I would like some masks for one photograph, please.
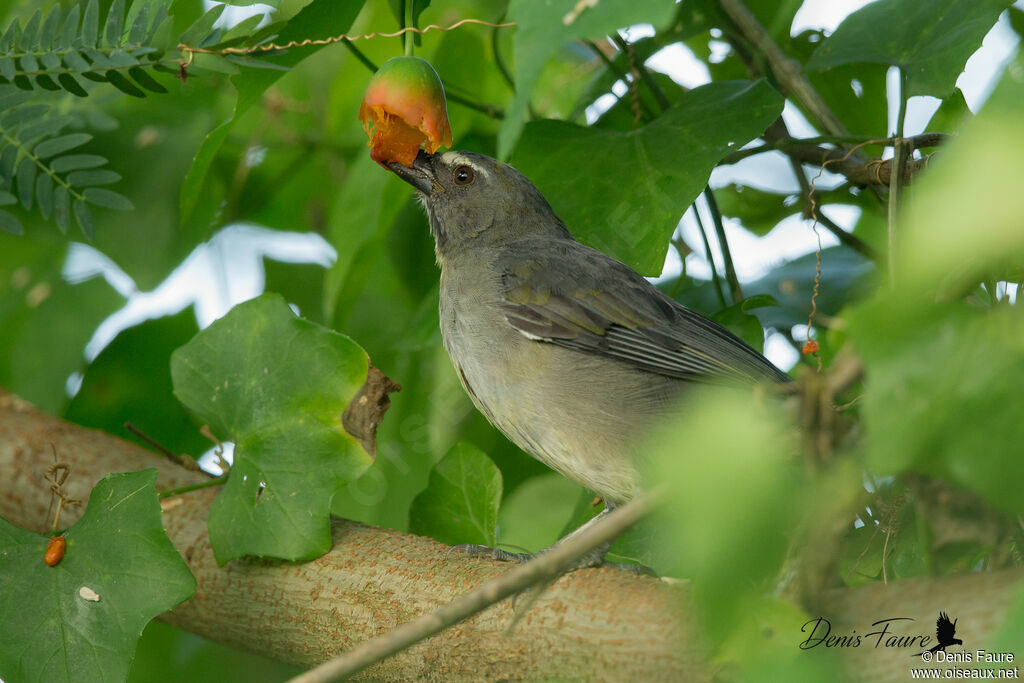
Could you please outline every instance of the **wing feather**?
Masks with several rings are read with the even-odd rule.
[[[614,358],[653,373],[692,381],[753,383],[764,380],[788,381],[788,377],[753,349],[719,325],[678,304],[625,265],[577,242],[533,244],[524,241],[519,248],[536,252],[528,262],[508,257],[500,264],[507,322],[530,339]]]

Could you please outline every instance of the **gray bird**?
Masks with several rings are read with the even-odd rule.
[[[427,212],[440,270],[440,327],[445,347],[463,385],[476,407],[512,442],[553,469],[601,495],[607,510],[639,494],[641,463],[634,439],[670,410],[682,390],[691,382],[751,385],[764,381],[783,382],[790,380],[766,358],[719,325],[675,302],[628,266],[575,240],[535,186],[513,167],[483,155],[457,151],[431,155],[421,150],[411,168],[392,162],[385,166],[415,188]],[[524,560],[531,556],[487,548],[497,559]],[[599,563],[606,548],[590,559]]]

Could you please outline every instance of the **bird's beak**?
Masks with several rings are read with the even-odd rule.
[[[385,162],[384,166],[425,195],[430,196],[434,190],[444,190],[436,181],[432,162],[435,156],[420,149],[411,168],[396,162]]]

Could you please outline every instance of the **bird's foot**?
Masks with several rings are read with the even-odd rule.
[[[500,561],[517,563],[522,564],[534,558],[538,554],[530,553],[517,553],[506,551],[501,549],[479,544],[461,544],[450,547],[446,557],[450,557],[453,552],[462,552],[471,556],[489,556],[493,559]]]
[[[568,572],[586,568],[603,567],[618,569],[640,575],[655,575],[654,571],[647,567],[639,564],[611,562],[607,562],[605,558],[611,543],[594,549],[574,561],[564,568],[563,572]],[[462,552],[471,556],[488,556],[492,559],[505,562],[512,562],[520,564],[527,562],[541,555],[555,546],[551,546],[536,553],[517,553],[484,545],[472,544],[460,544],[450,548],[448,556],[455,552]]]

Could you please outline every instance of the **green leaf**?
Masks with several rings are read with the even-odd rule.
[[[780,221],[800,211],[798,205],[786,200],[795,195],[785,195],[740,185],[731,185],[713,190],[722,215],[739,219],[744,227],[755,235],[762,236],[767,235]]]
[[[473,445],[463,442],[455,445],[435,467],[431,473],[427,488],[415,498],[410,509],[410,532],[427,536],[451,545],[465,543],[495,546],[497,518],[502,495],[502,478],[500,472],[488,456]]]
[[[54,194],[54,217],[60,232],[66,234],[69,226],[70,202],[69,194],[67,189],[62,183],[56,187]]]
[[[0,60],[0,76],[10,81],[14,79],[16,71],[16,66],[13,59],[9,57],[2,57]]]
[[[36,77],[36,83],[42,88],[51,91],[58,91],[62,89],[49,75],[41,74]]]
[[[59,45],[63,47],[68,47],[73,44],[78,35],[78,27],[81,14],[80,5],[76,3],[71,8],[65,18],[60,37]]]
[[[10,129],[28,121],[32,121],[37,119],[45,112],[49,109],[48,105],[42,104],[31,104],[7,111],[0,119],[0,124],[6,129]]]
[[[91,61],[96,68],[111,68],[115,65],[108,56],[114,53],[105,53],[96,49],[87,47],[84,51],[85,56]]]
[[[76,171],[69,174],[66,178],[67,183],[74,187],[83,187],[110,184],[121,180],[121,176],[117,173],[108,169],[90,170]]]
[[[115,49],[106,53],[106,57],[110,65],[121,68],[135,66],[139,64],[139,59],[132,53],[122,49]],[[144,50],[139,50],[138,53],[142,54]]]
[[[0,383],[53,415],[61,414],[68,400],[66,392],[69,375],[82,370],[85,363],[83,350],[101,322],[124,304],[125,300],[102,277],[75,284],[68,283],[62,275],[70,247],[68,240],[38,239],[42,235],[36,235],[37,239],[20,241],[7,240],[0,254],[0,268],[4,282],[0,287],[0,327],[4,332],[0,337]],[[23,290],[10,282],[11,272],[23,268]],[[36,296],[26,296],[34,287]],[[41,515],[36,523],[45,524]]]
[[[896,288],[884,290],[847,315],[849,338],[861,356],[867,378],[862,406],[868,444],[867,467],[880,474],[916,471],[941,477],[979,494],[994,506],[1014,516],[1024,512],[1019,484],[1024,478],[1024,459],[1019,457],[1019,444],[1024,442],[1024,421],[1008,419],[1007,406],[1017,406],[1024,377],[1024,323],[1016,306],[976,302],[963,296],[983,280],[1007,279],[1019,281],[1024,260],[1024,195],[1018,188],[1019,151],[1024,145],[1019,113],[1024,102],[1024,86],[1017,77],[1024,60],[1019,56],[977,117],[967,123],[909,195],[900,224],[900,242],[894,260]],[[959,210],[966,202],[978,209],[966,231]]]
[[[164,94],[168,92],[166,88],[158,82],[142,68],[137,66],[129,69],[128,74],[140,85],[144,88],[152,92]]]
[[[578,239],[621,260],[642,273],[653,275],[661,273],[670,237],[683,213],[705,186],[717,161],[758,135],[780,114],[783,102],[780,94],[764,82],[736,82],[711,83],[683,94],[676,104],[647,126],[628,132],[600,130],[558,121],[539,121],[527,125],[512,162],[538,187]]]
[[[17,203],[17,198],[9,192],[0,190],[0,206],[6,206]]]
[[[764,326],[788,331],[794,324],[806,324],[810,310],[815,274],[816,255],[811,253],[782,264],[754,282],[743,285],[744,292],[752,295],[765,293],[780,303],[776,306],[758,309],[756,314]],[[840,245],[822,250],[821,257],[825,286],[821,287],[816,301],[817,311],[829,316],[836,316],[848,302],[855,300],[867,291],[870,277],[874,270],[872,262],[852,249]]]
[[[33,151],[34,155],[44,159],[70,150],[89,142],[92,138],[91,134],[81,133],[73,133],[47,140],[38,144]]]
[[[39,42],[40,49],[46,51],[52,49],[55,43],[60,26],[62,11],[60,6],[56,5],[51,10],[47,16],[40,33]]]
[[[0,173],[3,179],[3,185],[9,183],[13,176],[15,171],[15,165],[18,155],[18,149],[16,145],[6,145],[0,153]]]
[[[229,30],[224,37],[226,41],[239,38],[247,38],[252,31],[256,28],[263,19],[265,15],[261,14],[256,14],[243,20]]]
[[[27,210],[31,208],[32,204],[34,188],[35,176],[37,168],[36,164],[32,159],[24,158],[18,167],[17,176],[17,189],[19,198],[23,207]]]
[[[157,32],[169,15],[169,5],[165,3],[158,4],[148,31],[147,38],[152,38]]]
[[[16,18],[8,27],[0,40],[0,51],[7,53],[11,51],[17,44],[18,39],[20,36],[20,26],[19,22]]]
[[[62,73],[58,75],[58,82],[67,91],[79,97],[87,97],[88,93],[76,79],[70,73]]]
[[[85,369],[81,386],[64,413],[65,418],[77,424],[122,435],[124,422],[130,421],[142,428],[148,435],[174,452],[198,455],[210,445],[199,433],[182,405],[173,395],[169,359],[175,348],[186,343],[198,332],[194,312],[187,308],[177,314],[149,320],[122,331]]]
[[[94,238],[95,230],[93,220],[87,204],[84,200],[75,198],[72,205],[76,220],[83,233],[90,239]]]
[[[522,548],[532,553],[548,547],[560,539],[567,524],[572,522],[577,502],[586,491],[578,484],[555,472],[550,472],[529,478],[515,488],[507,498],[502,501],[499,513],[498,525],[499,531],[498,542],[501,547]],[[594,498],[590,493],[588,501]]]
[[[145,98],[145,92],[138,88],[126,77],[118,71],[112,69],[104,72],[108,82],[122,92],[131,96],[141,98]]]
[[[760,591],[759,583],[777,575],[788,548],[787,532],[795,522],[807,487],[800,463],[792,457],[791,424],[776,402],[757,401],[748,393],[694,386],[695,394],[653,433],[644,451],[655,465],[651,475],[671,491],[661,516],[665,536],[654,541],[676,559],[672,570],[693,579],[693,597],[701,605],[710,634],[737,618],[743,596]]]
[[[210,540],[219,564],[246,555],[272,556],[292,560],[309,560],[330,549],[329,509],[332,496],[342,484],[354,479],[370,465],[371,458],[341,425],[341,415],[367,378],[368,357],[350,338],[295,316],[280,295],[265,295],[239,305],[171,355],[171,367],[175,393],[200,422],[208,425],[219,438],[235,442],[235,459],[228,482],[214,503],[209,520]]]
[[[77,154],[59,157],[53,160],[50,164],[51,169],[55,172],[61,173],[69,171],[91,168],[103,165],[107,163],[107,159],[101,156],[90,154]]]
[[[137,642],[145,623],[191,596],[196,584],[184,561],[165,534],[155,488],[156,469],[148,469],[140,472],[108,475],[94,486],[84,516],[63,534],[66,541],[65,557],[53,568],[43,563],[48,537],[15,526],[0,518],[0,557],[5,568],[0,581],[0,613],[18,616],[19,628],[10,630],[0,642],[0,674],[7,680],[77,682],[125,680]]]
[[[24,234],[24,229],[19,220],[13,215],[6,211],[0,210],[0,231],[16,235],[20,235]]]
[[[132,22],[128,40],[129,44],[140,44],[146,40],[148,33],[149,9],[150,5],[143,4]]]
[[[220,4],[215,6],[205,13],[180,35],[179,42],[191,46],[195,46],[207,36],[211,31],[215,23],[225,9],[226,5]]]
[[[39,66],[37,61],[33,55],[29,53],[21,55],[19,59],[21,68],[20,69],[21,72],[26,74],[35,72],[39,70]]]
[[[675,10],[674,4],[658,0],[605,0],[599,3],[579,3],[575,0],[553,0],[545,3],[534,0],[512,0],[509,4],[508,17],[518,25],[514,36],[516,56],[515,71],[516,92],[503,120],[498,137],[498,155],[502,158],[508,157],[519,136],[525,122],[532,91],[547,61],[566,43],[584,38],[599,39],[617,29],[641,23],[650,23],[659,29],[670,20]]]
[[[232,55],[228,55],[226,58],[228,62],[251,68],[255,68],[268,69],[282,71],[290,71],[289,67],[283,66],[273,62],[262,59],[244,56]]]
[[[132,210],[135,208],[131,201],[122,195],[109,190],[98,188],[86,188],[83,193],[84,198],[90,203],[100,206],[120,210]]]
[[[56,116],[49,116],[34,123],[31,123],[20,128],[17,134],[18,139],[26,145],[30,147],[43,138],[59,134],[62,129],[71,122],[72,118],[66,115],[58,115]]]
[[[758,318],[749,312],[754,309],[774,306],[778,306],[777,300],[768,295],[760,294],[745,298],[741,301],[723,309],[712,315],[711,319],[730,330],[750,346],[759,351],[763,351],[765,337],[764,331]]]
[[[62,67],[60,56],[52,52],[48,52],[41,55],[40,59],[45,69],[53,71]]]
[[[825,71],[808,71],[807,75],[811,83],[836,114],[851,134],[860,134],[882,137],[886,135],[888,120],[887,107],[870,104],[876,102],[886,102],[887,86],[886,80],[888,67],[881,65],[852,64],[834,67]],[[820,31],[808,30],[790,39],[786,52],[802,63],[806,63],[825,37]],[[811,121],[813,116],[804,111]]]
[[[878,0],[847,16],[837,30],[818,47],[807,66],[811,70],[822,70],[843,64],[863,62],[888,64],[903,69],[907,77],[907,92],[902,96],[931,95],[941,98],[951,94],[968,58],[981,46],[982,40],[1004,10],[1012,4],[1012,0],[934,0],[928,3],[917,0]]]
[[[23,52],[28,52],[34,50],[37,43],[37,36],[41,19],[41,10],[37,9],[26,24],[18,45]],[[22,55],[23,60],[25,55]]]
[[[219,73],[230,75],[234,75],[239,73],[239,69],[229,60],[221,55],[211,54],[199,54],[193,66],[196,69],[203,69]]]
[[[49,218],[53,208],[53,177],[48,173],[39,173],[36,183],[36,202],[44,218]]]
[[[215,128],[204,140],[183,183],[180,195],[180,225],[187,226],[199,201],[210,165],[238,117],[256,103],[267,89],[282,76],[284,72],[268,69],[242,71],[231,79],[239,94],[232,117]],[[339,4],[333,0],[314,0],[307,4],[283,26],[275,40],[281,44],[292,40],[323,39],[348,31],[364,4],[363,0]],[[313,46],[302,50],[294,50],[268,58],[283,66],[291,67],[317,52],[321,48]]]
[[[113,0],[110,5],[107,16],[105,35],[105,40],[108,45],[113,46],[120,45],[122,36],[122,29],[125,6],[125,0]]]
[[[198,47],[203,48],[209,48],[217,44],[224,32],[222,28],[217,27],[199,43]]]
[[[5,111],[22,104],[32,98],[32,94],[23,92],[12,88],[2,88],[0,91],[0,111]]]
[[[77,51],[71,50],[64,54],[63,59],[64,63],[72,70],[84,74],[93,70],[92,65]]]
[[[87,47],[95,47],[97,40],[99,31],[98,27],[99,17],[97,0],[89,0],[84,13],[82,22],[81,33],[82,44]]]

